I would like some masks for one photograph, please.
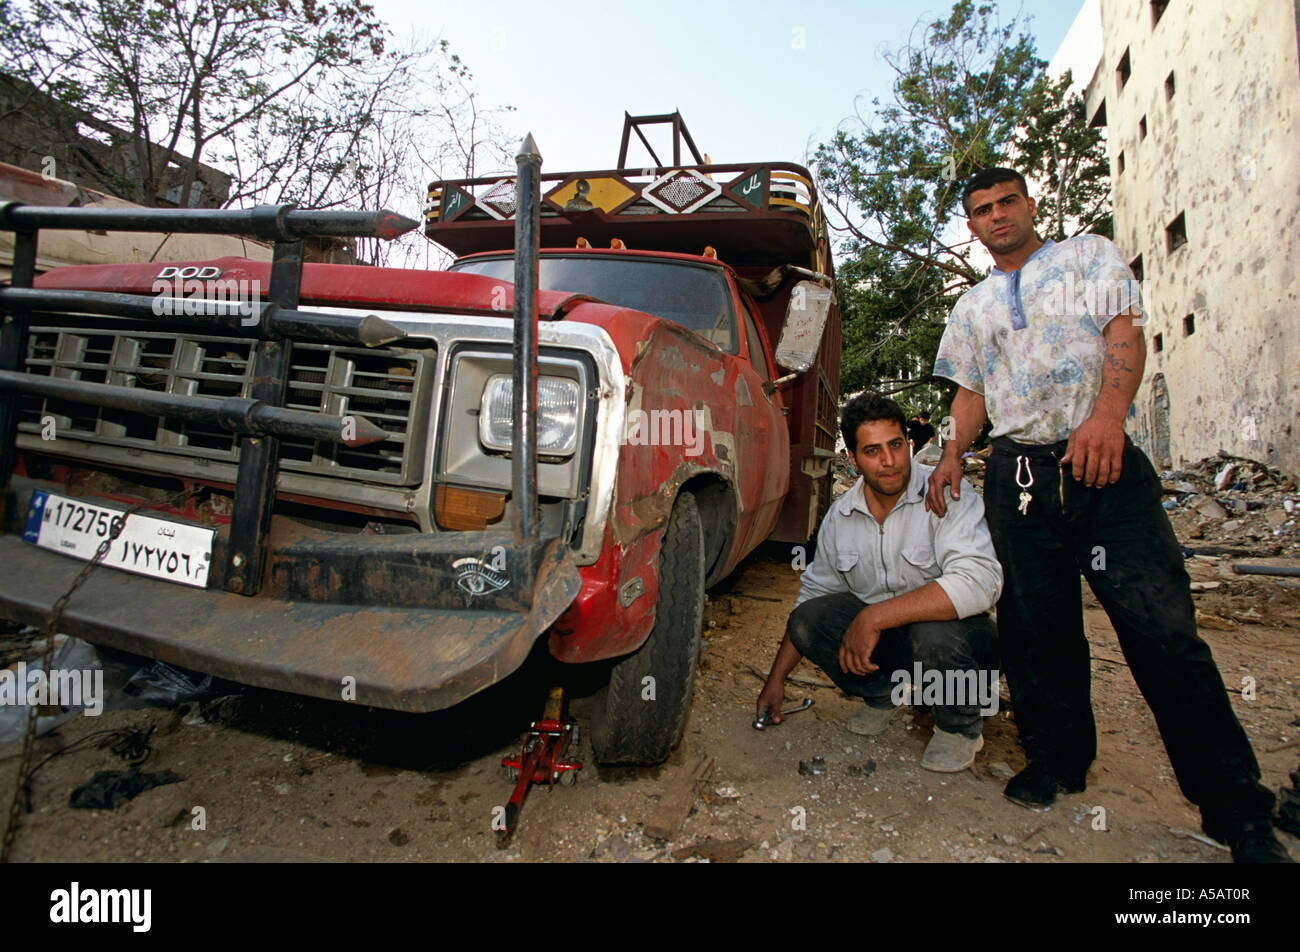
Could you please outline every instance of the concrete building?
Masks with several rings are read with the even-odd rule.
[[[0,73],[0,162],[43,173],[47,179],[57,178],[144,205],[181,207],[181,191],[188,168],[194,168],[194,181],[186,207],[219,208],[227,202],[231,183],[230,175],[139,138],[88,113],[61,102],[21,80]],[[146,157],[161,172],[159,196],[139,195],[136,183],[142,180],[140,169]]]
[[[188,208],[222,208],[228,200],[232,179],[228,173],[161,148],[86,112],[60,102],[23,81],[0,72],[0,201],[15,200],[49,205],[120,207],[148,205],[138,187],[141,156],[150,156],[155,168],[164,169],[154,207],[178,207],[187,170],[194,168]],[[230,254],[269,261],[269,245],[248,239],[142,233],[96,233],[51,231],[40,236],[38,270],[69,264],[94,264],[124,261],[182,260]],[[357,265],[356,240],[318,236],[304,241],[304,261]],[[0,231],[0,279],[7,277],[12,260],[13,234]]]
[[[1104,53],[1104,40],[1100,8],[1101,0],[1084,0],[1075,18],[1057,50],[1047,65],[1047,74],[1055,80],[1069,70],[1071,74],[1070,92],[1086,95],[1087,86]]]
[[[1087,89],[1088,114],[1106,126],[1111,165],[1116,242],[1142,280],[1148,311],[1146,372],[1128,428],[1159,468],[1174,467],[1223,451],[1300,473],[1300,303],[1296,231],[1300,211],[1300,3],[1287,0],[1100,0],[1105,51]]]

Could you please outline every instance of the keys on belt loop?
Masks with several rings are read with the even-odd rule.
[[[1022,455],[1017,457],[1016,483],[1021,489],[1018,509],[1022,515],[1027,515],[1027,509],[1032,499],[1031,494],[1027,491],[1033,484],[1033,476],[1029,459]],[[1021,475],[1022,465],[1027,478],[1024,482]]]

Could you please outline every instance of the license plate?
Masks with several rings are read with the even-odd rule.
[[[117,569],[201,588],[206,586],[214,533],[213,529],[174,522],[135,513],[128,517],[121,531],[100,563]],[[24,539],[38,546],[83,560],[92,560],[100,545],[110,536],[112,522],[123,514],[121,510],[37,490],[31,501]]]

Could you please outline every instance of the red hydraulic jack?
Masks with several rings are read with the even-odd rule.
[[[579,729],[575,721],[565,719],[563,688],[555,687],[550,690],[541,720],[531,723],[529,734],[519,756],[501,760],[508,780],[517,781],[512,795],[505,808],[504,827],[497,829],[497,848],[506,848],[517,826],[519,813],[531,783],[573,785],[576,781],[582,763],[564,759],[570,743],[577,743]]]

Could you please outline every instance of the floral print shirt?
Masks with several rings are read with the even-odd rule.
[[[951,312],[932,372],[984,396],[993,437],[1005,436],[1025,444],[1049,444],[1063,440],[1089,417],[1100,389],[1105,351],[1104,328],[1117,314],[1134,313],[1134,320],[1145,321],[1139,285],[1115,244],[1101,236],[1086,234],[1058,243],[1048,240],[1016,271],[1008,273],[993,268],[989,277],[964,294]]]

